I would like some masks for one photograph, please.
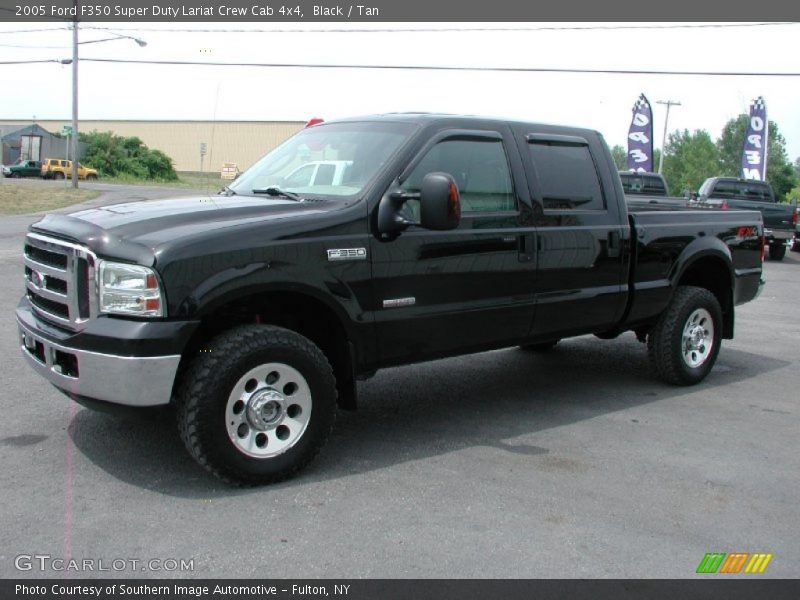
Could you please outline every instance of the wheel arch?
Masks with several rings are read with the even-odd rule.
[[[203,307],[194,315],[201,323],[187,345],[182,361],[182,366],[204,349],[204,344],[217,335],[235,326],[248,323],[270,324],[290,329],[309,339],[322,350],[332,367],[336,378],[339,407],[347,409],[355,409],[357,404],[355,376],[357,361],[355,335],[342,308],[332,306],[330,301],[311,289],[301,286],[260,289],[243,295],[230,296]]]
[[[692,252],[685,258],[679,261],[678,266],[671,278],[673,293],[679,286],[695,286],[709,290],[717,299],[722,309],[723,321],[722,338],[727,339],[733,338],[734,322],[734,304],[733,297],[735,278],[730,251],[726,245],[714,237],[715,244],[709,244]]]

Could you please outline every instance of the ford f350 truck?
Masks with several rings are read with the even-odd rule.
[[[24,247],[25,294],[16,311],[22,354],[31,367],[69,397],[92,408],[174,406],[180,434],[189,452],[203,467],[224,480],[248,485],[285,479],[306,465],[327,441],[338,408],[355,409],[358,381],[383,368],[515,345],[546,351],[564,337],[592,334],[608,339],[630,330],[646,345],[655,373],[673,385],[700,383],[715,363],[722,339],[733,338],[735,307],[756,297],[762,287],[763,222],[759,212],[628,210],[617,170],[601,134],[586,129],[443,115],[393,114],[337,121],[306,128],[261,159],[219,195],[121,204],[62,215],[49,215],[31,226]],[[279,187],[299,165],[324,159],[350,162],[346,177],[329,185]]]

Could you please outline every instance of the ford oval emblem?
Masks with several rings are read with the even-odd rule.
[[[30,274],[30,279],[33,284],[37,287],[42,287],[43,282],[45,277],[39,272],[33,269]]]

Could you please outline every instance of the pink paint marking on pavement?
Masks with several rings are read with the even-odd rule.
[[[71,560],[72,556],[73,528],[73,501],[74,479],[74,445],[70,434],[77,408],[76,403],[70,399],[69,406],[67,431],[66,456],[65,485],[64,546],[64,559],[66,565]],[[70,578],[70,571],[65,569],[64,574],[65,578]]]

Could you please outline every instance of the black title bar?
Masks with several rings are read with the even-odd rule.
[[[243,22],[250,21],[276,23],[301,22],[484,22],[609,21],[635,22],[648,21],[714,21],[722,18],[727,21],[764,21],[791,20],[798,15],[797,4],[783,0],[725,0],[723,11],[719,2],[688,0],[671,0],[667,2],[645,2],[641,0],[561,0],[557,2],[524,2],[517,0],[366,0],[354,3],[325,0],[232,0],[220,1],[198,0],[13,0],[0,0],[0,22],[62,22],[77,19],[81,21],[134,23],[147,22]]]

